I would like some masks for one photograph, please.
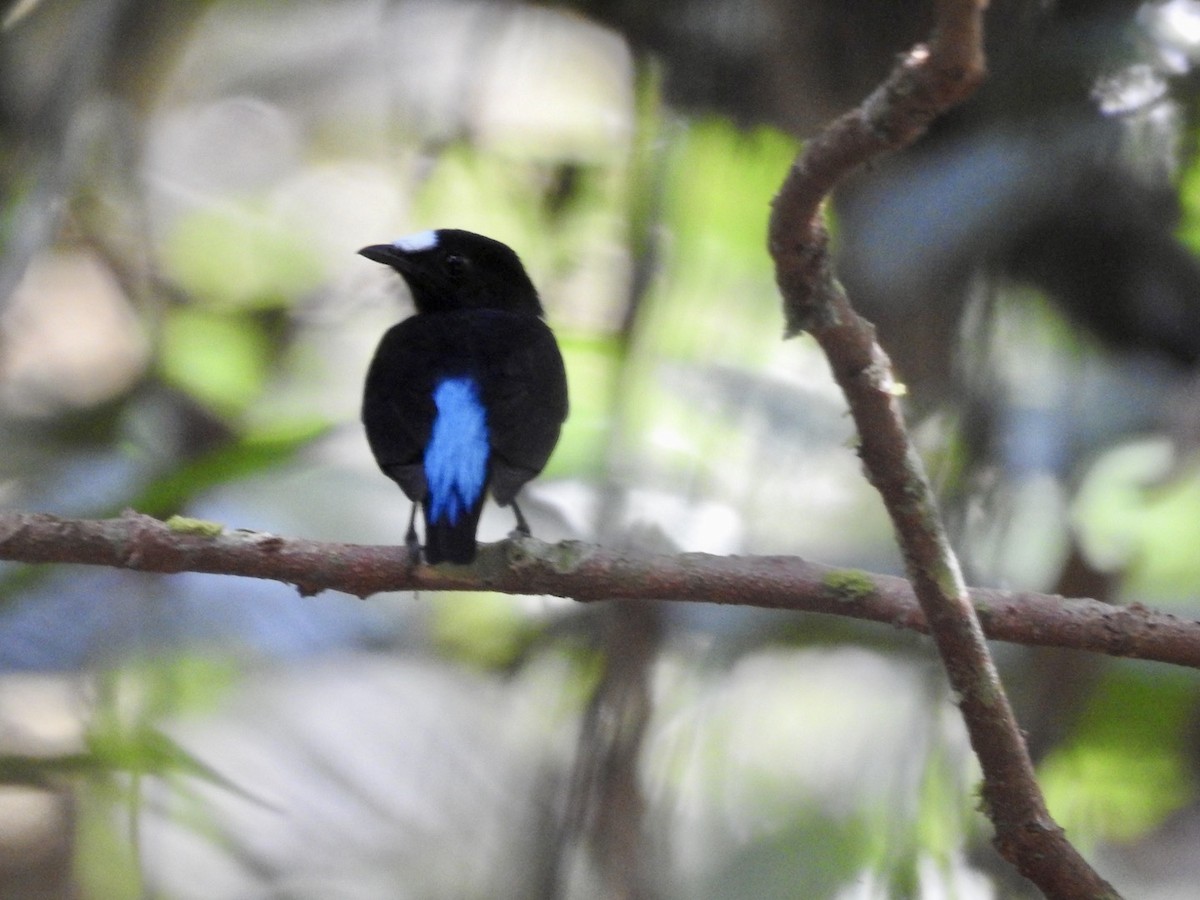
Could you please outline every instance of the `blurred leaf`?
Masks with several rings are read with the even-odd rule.
[[[682,256],[718,253],[724,265],[733,265],[754,273],[769,265],[766,244],[766,220],[771,201],[798,150],[798,141],[782,132],[763,127],[746,132],[723,118],[708,118],[692,123],[678,147],[668,186],[668,215]]]
[[[482,593],[443,594],[444,601],[437,604],[433,622],[433,641],[442,653],[484,668],[503,668],[515,662],[526,647],[535,628],[511,597]]]
[[[1177,232],[1180,239],[1193,253],[1200,254],[1200,154],[1195,154],[1190,160],[1180,180],[1179,189],[1179,196],[1181,207],[1181,214]]]
[[[794,140],[767,128],[745,133],[723,119],[707,119],[694,124],[684,134],[668,166],[665,208],[666,222],[673,237],[667,253],[667,271],[658,282],[638,340],[659,355],[759,369],[771,358],[770,348],[781,343],[783,325],[771,262],[766,247],[766,218],[772,198],[798,147]]]
[[[1073,513],[1083,546],[1091,559],[1101,568],[1126,570],[1125,592],[1142,597],[1190,598],[1200,580],[1200,557],[1195,548],[1200,545],[1200,468],[1193,466],[1181,473],[1174,473],[1174,449],[1166,439],[1140,441],[1113,450],[1101,457],[1089,471],[1078,494]]]
[[[268,374],[268,341],[262,328],[252,317],[223,315],[189,307],[172,309],[164,322],[161,344],[161,367],[165,380],[188,393],[223,416],[233,416],[244,410],[261,392]]]
[[[95,773],[99,767],[96,758],[89,753],[80,753],[50,756],[5,753],[0,755],[0,784],[24,784],[43,785],[63,776]]]
[[[514,165],[513,161],[479,151],[464,142],[447,147],[438,157],[434,167],[414,201],[414,219],[431,228],[451,227],[462,228],[490,236],[509,244],[519,253],[532,271],[536,268],[530,255],[538,245],[546,242],[547,236],[541,233],[538,205],[539,190],[535,177],[538,168],[531,165]]]
[[[619,246],[623,235],[622,205],[628,194],[624,170],[615,167],[573,166],[512,159],[458,142],[443,151],[414,201],[414,220],[428,227],[458,227],[486,234],[513,246],[546,299],[572,293],[569,284],[564,289],[558,282],[567,266],[574,275],[581,268],[587,273],[589,292],[585,302],[593,308],[613,302],[602,294],[613,291],[623,272],[612,268],[604,249]]]
[[[275,424],[270,430],[251,433],[235,444],[222,448],[171,471],[145,488],[129,505],[141,512],[161,518],[179,512],[193,498],[210,488],[237,480],[273,467],[285,461],[328,429],[329,423],[322,418]]]
[[[115,820],[111,791],[82,792],[79,799],[74,869],[82,890],[81,896],[109,900],[138,900],[148,895],[141,881],[141,869],[138,859],[139,849]]]
[[[274,308],[288,305],[298,295],[317,286],[323,277],[322,267],[307,245],[308,235],[288,230],[274,217],[239,208],[222,207],[193,213],[182,220],[171,235],[163,254],[164,266],[186,294],[212,308],[228,310]]]
[[[965,822],[973,815],[970,792],[964,790],[964,777],[960,766],[950,759],[942,746],[934,745],[927,759],[920,787],[919,807],[915,825],[916,848],[921,854],[930,856],[942,864],[947,864],[955,853],[962,850],[964,843]]]
[[[164,774],[170,771],[190,771],[198,768],[195,760],[175,743],[160,732],[151,728],[129,729],[98,729],[87,734],[87,744],[93,759],[100,770]]]
[[[1196,789],[1185,762],[1186,729],[1195,705],[1197,680],[1192,675],[1124,666],[1111,670],[1097,689],[1070,741],[1050,754],[1038,769],[1051,813],[1075,841],[1131,841],[1163,822],[1173,812],[1192,802]]]
[[[602,467],[610,428],[613,405],[613,393],[616,388],[621,363],[620,346],[615,338],[604,336],[594,337],[576,334],[565,335],[560,333],[557,337],[567,370],[570,399],[570,413],[558,444],[546,470],[546,477],[582,476],[598,474]]]
[[[215,712],[228,693],[240,683],[243,673],[238,663],[223,654],[194,654],[181,652],[127,663],[121,668],[117,677],[130,685],[130,690],[138,695],[144,714],[151,718],[185,713],[191,715]]]
[[[811,900],[834,897],[860,874],[867,862],[870,831],[861,821],[855,819],[843,820],[811,813],[784,829],[768,836],[759,837],[737,850],[723,867],[706,878],[700,896],[707,898],[751,897],[756,898],[803,898]]]
[[[105,672],[99,679],[99,702],[85,739],[86,752],[74,757],[86,763],[87,789],[79,792],[77,868],[79,880],[86,886],[88,896],[111,898],[147,896],[140,879],[138,822],[145,801],[143,776],[166,778],[180,776],[217,786],[251,802],[262,804],[251,786],[242,786],[221,775],[159,728],[156,723],[168,715],[211,711],[237,679],[240,671],[228,658],[183,655],[144,659],[138,664]],[[191,791],[186,780],[176,780],[175,787],[186,793]]]

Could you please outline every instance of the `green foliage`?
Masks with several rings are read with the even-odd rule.
[[[86,897],[102,897],[108,900],[139,900],[147,895],[142,879],[137,846],[127,834],[115,827],[113,812],[113,799],[97,792],[84,795],[79,804],[75,847],[74,870]]]
[[[676,148],[668,178],[668,213],[677,245],[683,255],[719,253],[722,263],[755,273],[770,267],[765,245],[765,224],[771,201],[779,187],[780,181],[799,149],[798,141],[782,132],[763,126],[747,132],[723,118],[712,117],[692,122]]]
[[[788,827],[769,835],[760,835],[731,854],[720,870],[707,877],[697,896],[714,900],[733,897],[822,899],[839,896],[868,863],[867,850],[871,845],[869,828],[861,819],[832,817],[812,811],[794,820]]]
[[[1179,196],[1181,208],[1180,222],[1177,228],[1177,234],[1193,253],[1200,254],[1200,155],[1194,155],[1185,169],[1179,185]]]
[[[671,238],[666,271],[652,299],[643,339],[659,354],[687,359],[699,358],[757,369],[778,345],[782,327],[771,265],[765,246],[765,223],[771,200],[799,145],[792,139],[766,127],[747,133],[724,120],[713,118],[691,124],[675,147],[666,172],[665,217]]]
[[[535,195],[535,168],[477,151],[469,145],[460,143],[448,147],[438,155],[436,163],[414,199],[414,220],[426,227],[459,227],[491,236],[516,248],[528,265],[531,261],[525,248],[537,234],[537,207],[531,200]]]
[[[1132,596],[1162,598],[1190,598],[1200,580],[1200,518],[1195,514],[1200,505],[1200,467],[1193,465],[1176,472],[1173,447],[1165,439],[1134,442],[1110,451],[1093,466],[1080,490],[1073,514],[1084,546],[1098,566],[1125,570],[1124,588]]]
[[[269,342],[261,324],[251,315],[228,315],[194,307],[182,307],[170,310],[163,324],[160,351],[160,366],[165,380],[189,394],[221,416],[233,417],[244,411],[261,393],[269,372],[268,361]]]
[[[173,782],[173,789],[184,790],[182,776],[194,778],[253,799],[245,790],[212,770],[160,728],[159,723],[169,715],[201,713],[215,708],[240,674],[227,659],[211,656],[180,655],[151,659],[102,674],[98,680],[98,703],[86,728],[83,751],[59,760],[45,760],[48,772],[67,771],[86,777],[77,793],[76,872],[88,896],[119,898],[145,896],[139,867],[138,822],[142,810],[144,778],[152,777]]]
[[[966,835],[970,832],[972,823],[981,821],[979,814],[972,809],[974,798],[964,788],[965,774],[943,746],[933,745],[926,760],[918,798],[918,807],[912,834],[915,845],[913,859],[920,855],[929,857],[946,869],[956,854],[961,852],[967,842]]]
[[[440,595],[439,602],[433,612],[432,641],[442,654],[482,668],[500,668],[512,665],[527,648],[534,630],[528,618],[511,596],[483,593],[448,593]]]
[[[1052,814],[1074,841],[1129,841],[1140,837],[1194,799],[1196,787],[1188,769],[1185,729],[1194,706],[1197,682],[1193,674],[1126,665],[1112,668],[1093,694],[1081,719],[1070,739],[1051,753],[1040,766],[1039,776]]]
[[[619,378],[622,359],[619,343],[612,337],[559,333],[557,337],[568,373],[570,392],[570,413],[559,442],[542,477],[601,475],[604,461],[604,449],[607,443],[611,426],[614,395]]]
[[[329,428],[323,418],[282,424],[266,429],[252,431],[228,444],[168,471],[145,487],[132,502],[133,508],[152,516],[163,517],[175,514],[191,499],[212,488],[271,469],[289,459]]]
[[[228,311],[286,307],[304,292],[318,286],[324,273],[309,245],[310,235],[289,229],[280,217],[247,205],[230,205],[191,213],[176,226],[164,250],[163,263],[166,270],[187,295],[201,300],[207,308]]]

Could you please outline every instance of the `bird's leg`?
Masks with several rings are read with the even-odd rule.
[[[517,522],[515,533],[525,537],[531,536],[531,531],[526,520],[514,499],[509,504],[514,512]]]
[[[410,552],[416,560],[420,561],[421,548],[415,526],[415,519],[419,503],[413,502],[409,523],[405,538],[405,543]]]

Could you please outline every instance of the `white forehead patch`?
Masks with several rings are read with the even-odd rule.
[[[392,243],[396,249],[406,252],[417,252],[431,249],[437,246],[438,240],[437,232],[433,230],[427,230],[398,238]]]

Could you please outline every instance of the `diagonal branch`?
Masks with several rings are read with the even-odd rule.
[[[103,565],[151,573],[197,572],[260,578],[296,585],[305,595],[332,589],[363,597],[382,591],[453,590],[554,595],[584,602],[613,599],[700,602],[825,614],[871,621],[921,633],[930,630],[909,582],[898,577],[830,567],[793,557],[722,557],[697,553],[662,555],[616,551],[576,542],[551,545],[531,538],[483,545],[473,566],[416,566],[404,546],[339,544],[288,538],[250,531],[225,531],[218,525],[187,520],[162,521],[130,511],[118,519],[82,520],[27,513],[0,513],[0,559],[18,562]],[[969,593],[988,638],[1031,646],[1053,646],[1200,668],[1200,624],[1141,606],[1115,607],[1094,600],[974,588]]]
[[[1116,892],[1081,857],[1048,812],[1025,744],[994,665],[954,553],[947,538],[923,465],[907,434],[888,357],[876,342],[873,326],[858,317],[832,271],[822,205],[827,194],[842,177],[867,160],[913,142],[936,116],[968,97],[985,75],[982,43],[984,0],[939,0],[935,30],[928,46],[919,45],[904,56],[884,83],[856,109],[838,119],[801,151],[774,200],[768,241],[783,299],[788,335],[808,330],[821,346],[848,401],[860,438],[859,454],[892,519],[914,590],[956,696],[984,776],[983,803],[996,829],[994,842],[1001,854],[1050,898],[1117,897]]]

